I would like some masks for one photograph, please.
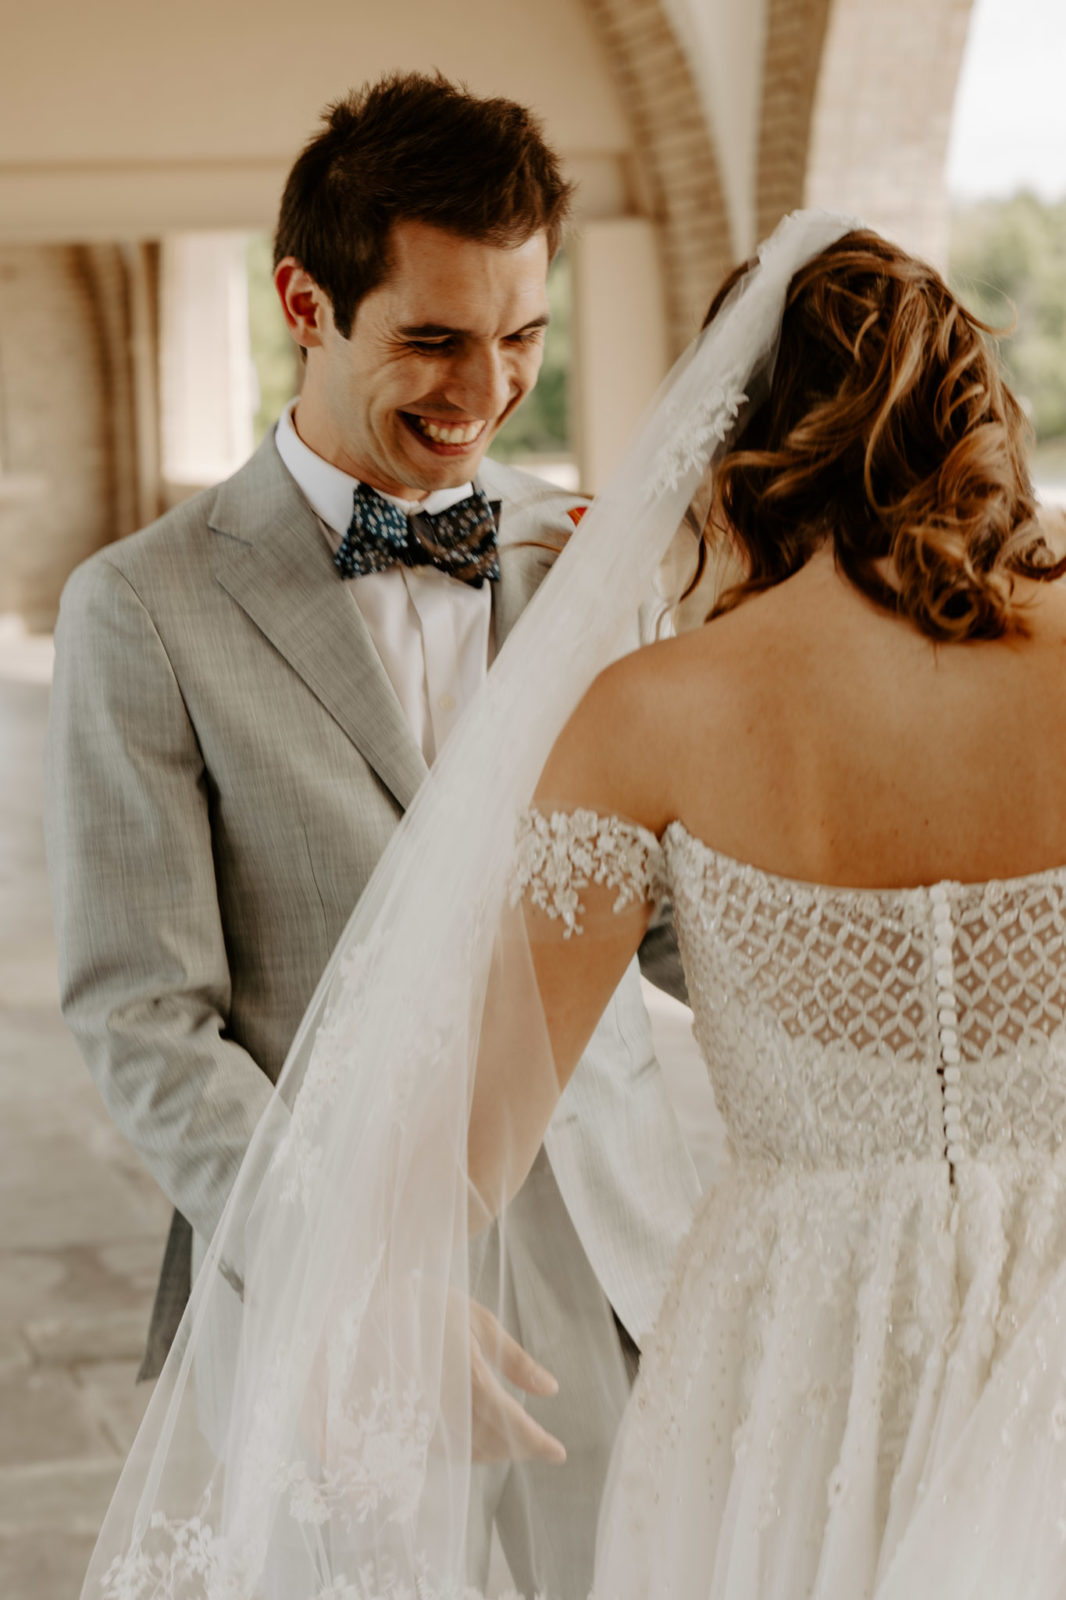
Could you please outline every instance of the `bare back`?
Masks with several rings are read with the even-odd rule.
[[[824,551],[792,579],[692,634],[658,645],[618,666],[607,704],[620,738],[638,729],[641,754],[609,801],[659,831],[674,817],[716,850],[783,876],[823,883],[890,886],[1016,876],[1066,862],[1066,585],[1028,583],[1030,638],[937,646],[908,623],[876,608],[839,573]]]

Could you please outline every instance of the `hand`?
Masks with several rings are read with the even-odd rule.
[[[516,1342],[485,1307],[472,1300],[468,1302],[470,1341],[471,1391],[471,1448],[474,1461],[524,1460],[539,1459],[562,1465],[567,1455],[562,1443],[533,1419],[520,1402],[500,1382],[501,1377],[530,1395],[546,1397],[558,1394],[558,1381]]]
[[[564,1445],[531,1417],[519,1400],[506,1389],[501,1378],[528,1394],[547,1398],[558,1393],[558,1381],[511,1337],[487,1308],[452,1288],[446,1288],[436,1303],[437,1313],[444,1312],[445,1344],[440,1396],[441,1422],[452,1439],[469,1437],[471,1457],[476,1462],[540,1459],[561,1465],[567,1459]],[[328,1365],[324,1355],[315,1365],[303,1401],[298,1433],[302,1445],[321,1462],[327,1455]],[[464,1371],[469,1361],[470,1413],[457,1411],[456,1401],[467,1393]],[[416,1276],[421,1291],[426,1281]]]

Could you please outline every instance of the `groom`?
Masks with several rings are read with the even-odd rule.
[[[478,100],[439,78],[391,77],[337,104],[293,167],[283,196],[276,238],[276,285],[290,330],[305,358],[303,393],[236,476],[92,558],[71,577],[62,601],[50,730],[47,823],[64,1010],[109,1109],[176,1207],[143,1372],[158,1372],[188,1293],[190,1266],[201,1259],[318,976],[403,812],[574,522],[574,498],[485,458],[492,437],[536,382],[547,316],[546,279],[570,192],[530,113],[506,100]],[[626,1382],[601,1382],[650,1328],[696,1184],[659,1078],[635,969],[627,975],[565,1097],[507,1227],[527,1266],[494,1282],[494,1237],[479,1246],[478,1268],[515,1338],[560,1381],[560,1397],[528,1408],[567,1447],[567,1465],[495,1463],[476,1469],[473,1581],[483,1587],[494,1520],[519,1587],[577,1599],[589,1590],[596,1507]]]

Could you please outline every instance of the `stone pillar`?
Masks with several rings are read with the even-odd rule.
[[[572,245],[574,309],[572,343],[572,409],[574,437],[582,490],[593,494],[602,487],[619,460],[631,432],[669,366],[669,340],[662,283],[661,259],[653,224],[637,217],[588,222]]]
[[[108,385],[83,252],[72,246],[11,246],[0,249],[0,614],[19,614],[32,628],[50,627],[64,577],[74,565],[109,537],[114,500],[105,416]]]
[[[254,384],[248,332],[247,241],[243,233],[215,232],[174,234],[163,242],[161,283],[161,371],[163,476],[168,502],[229,476],[251,453],[253,446]]]
[[[150,520],[159,510],[155,449],[154,257],[150,245],[29,245],[0,247],[0,614],[16,614],[33,630],[52,626],[63,584],[72,568],[102,545]]]
[[[159,444],[158,309],[159,247],[153,243],[123,243],[85,246],[84,257],[94,292],[94,299],[109,388],[108,417],[115,505],[113,537],[123,536],[153,521],[161,511]]]

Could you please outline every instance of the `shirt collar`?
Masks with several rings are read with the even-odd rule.
[[[299,436],[293,421],[293,413],[298,402],[295,398],[287,404],[276,424],[275,441],[281,459],[316,514],[335,533],[344,536],[352,519],[353,494],[360,481],[315,453]],[[461,486],[433,491],[423,501],[411,502],[389,495],[382,496],[406,512],[417,511],[435,515],[472,494],[473,485],[469,482]]]

